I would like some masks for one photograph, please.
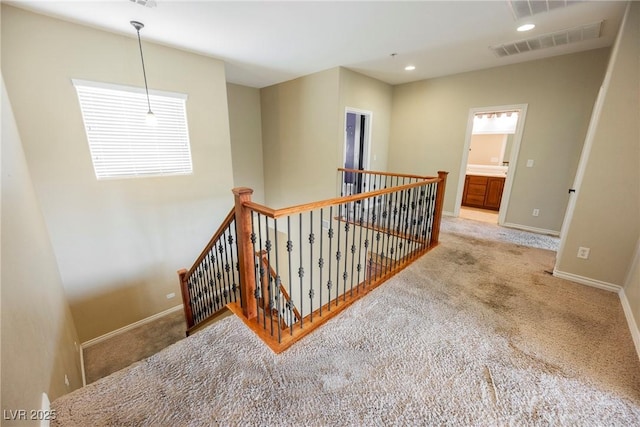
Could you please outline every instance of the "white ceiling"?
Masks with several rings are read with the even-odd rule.
[[[157,7],[148,8],[127,0],[97,1],[7,1],[18,7],[117,33],[135,37],[135,31],[128,21],[137,20],[146,24],[141,33],[143,41],[151,41],[225,60],[228,81],[254,87],[263,87],[340,65],[392,84],[396,84],[581,51],[612,45],[626,7],[626,2],[610,1],[569,1],[568,6],[534,15],[527,19],[516,20],[508,1],[317,1],[266,1],[258,2],[236,1],[178,1],[156,0]],[[602,38],[498,58],[488,47],[603,20]],[[518,34],[516,27],[526,21],[538,25],[533,31]],[[411,63],[418,67],[413,72],[404,71],[404,66]]]

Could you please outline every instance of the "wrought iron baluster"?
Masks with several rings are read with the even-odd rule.
[[[205,287],[206,301],[206,312],[207,317],[216,311],[217,311],[218,307],[214,306],[214,302],[213,283],[211,277],[211,267],[209,261],[206,256],[202,261],[204,267],[205,273],[206,289]]]
[[[237,247],[237,225],[234,219],[233,224],[229,229],[228,243],[231,261],[231,269],[232,267],[231,276],[232,280],[231,287],[233,300],[234,302],[238,299],[236,294],[239,288],[239,259],[237,255],[238,248]],[[242,304],[242,300],[240,299],[240,300]]]
[[[313,247],[315,240],[315,236],[313,232],[313,211],[309,211],[309,224],[310,228],[309,241],[309,272],[310,288],[309,292],[310,312],[310,322],[313,322],[313,302],[314,294],[313,279],[314,273],[313,266]]]
[[[255,220],[254,219],[256,213],[252,212],[250,217],[251,219],[251,231],[252,255],[254,268],[255,288],[254,294],[256,302],[256,312],[257,313],[256,319],[259,324],[260,301],[262,298],[262,274],[259,272],[262,268],[262,254],[256,250],[256,241],[260,238],[256,234]],[[258,225],[259,223],[259,212],[258,215]]]
[[[337,222],[337,241],[335,258],[336,260],[336,279],[335,283],[336,289],[336,296],[335,301],[337,307],[339,298],[338,296],[339,290],[340,277],[340,263],[342,255],[340,248],[341,227],[340,226],[341,221],[343,220],[340,215]],[[342,210],[342,205],[338,204],[338,209],[340,213]]]
[[[364,225],[364,213],[365,199],[361,200],[359,205],[360,209],[358,222],[359,226],[358,256],[357,254],[358,262],[356,268],[357,274],[356,289],[358,293],[360,289],[360,275],[362,268],[362,237]],[[353,280],[353,267],[352,269],[352,282]],[[354,241],[355,239],[355,231],[354,233]]]
[[[322,233],[323,227],[323,214],[324,210],[322,207],[320,210],[320,234],[319,232],[320,238],[320,242],[318,266],[319,268],[319,315],[322,316],[322,310],[323,304],[322,304],[323,274],[324,263],[323,252],[323,231]]]
[[[332,286],[331,273],[333,263],[331,258],[332,252],[332,241],[334,236],[333,227],[333,206],[330,206],[329,225],[328,233],[329,243],[329,248],[328,264],[329,262],[328,277],[327,287],[328,293],[327,302],[328,302],[327,306],[327,310],[330,311],[331,305],[331,290]]]
[[[275,299],[276,303],[277,315],[277,320],[278,342],[281,343],[281,320],[282,322],[281,313],[281,293],[280,288],[281,282],[279,264],[279,256],[277,223],[277,219],[275,218],[273,219],[274,225],[274,240],[275,244],[276,266],[276,274],[274,290]]]
[[[231,302],[231,279],[230,275],[231,269],[231,265],[229,260],[229,256],[227,248],[227,242],[228,228],[223,234],[222,240],[220,243],[221,253],[225,254],[224,255],[224,269],[226,277],[225,290],[225,297],[226,303]]]
[[[303,279],[305,275],[303,265],[303,255],[302,232],[302,213],[299,213],[299,234],[298,238],[299,242],[298,246],[299,250],[299,266],[298,271],[300,291],[299,296],[299,310],[300,316],[299,320],[301,329],[303,326],[303,306],[304,308],[303,299]],[[290,298],[293,298],[292,294]]]
[[[346,203],[345,205],[345,209],[347,213],[344,223],[345,238],[344,241],[344,259],[343,276],[342,274],[343,282],[343,301],[346,301],[346,286],[348,278],[348,270],[347,272],[348,264],[348,243],[349,239],[350,223],[349,224],[350,219],[349,212],[350,214],[350,209]]]
[[[287,216],[287,242],[286,246],[288,262],[287,261],[288,266],[289,290],[289,299],[286,303],[286,308],[288,309],[289,317],[288,319],[290,327],[290,334],[293,334],[293,304],[292,297],[293,299],[292,286],[293,279],[292,274],[292,267],[291,254],[293,247],[293,243],[291,239],[290,216]]]
[[[267,291],[268,301],[265,301],[263,305],[265,306],[264,311],[268,310],[268,314],[270,325],[270,333],[272,337],[274,333],[273,318],[273,308],[275,304],[274,297],[275,293],[273,288],[275,279],[271,273],[271,254],[272,244],[269,235],[269,231],[268,222],[269,218],[265,215],[264,220],[264,226],[266,235],[265,244],[265,248],[268,266],[265,266],[267,281]],[[265,325],[266,327],[266,320]]]

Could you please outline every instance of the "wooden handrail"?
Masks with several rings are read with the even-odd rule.
[[[244,206],[254,211],[272,218],[277,218],[309,211],[334,205],[344,204],[405,190],[441,181],[441,177],[438,177],[412,183],[373,191],[354,195],[328,199],[321,201],[304,204],[278,209],[273,209],[251,201],[244,202]]]
[[[227,215],[218,229],[210,240],[205,247],[190,269],[186,272],[185,277],[190,277],[194,272],[197,267],[202,261],[210,250],[211,248],[218,240],[228,227],[235,217],[235,207]]]
[[[414,182],[347,196],[339,197],[277,209],[267,207],[251,200],[252,189],[246,188],[234,188],[235,206],[229,213],[190,269],[178,271],[189,332],[194,330],[219,313],[203,295],[209,295],[214,280],[219,292],[225,286],[223,303],[243,320],[278,353],[323,323],[357,299],[408,265],[419,256],[437,246],[445,192],[447,172],[438,171],[438,177],[377,172],[340,168],[342,172],[409,178]],[[329,257],[335,256],[335,296],[328,290],[328,299],[325,303],[321,292],[317,309],[311,300],[310,312],[304,316],[303,287],[302,249],[299,263],[300,291],[295,304],[285,287],[281,283],[272,290],[280,294],[284,300],[293,305],[290,316],[285,314],[291,330],[281,337],[281,323],[276,337],[266,329],[266,319],[263,325],[258,315],[261,304],[263,314],[269,309],[262,273],[259,279],[263,295],[257,295],[256,256],[266,268],[266,281],[273,280],[277,275],[262,251],[256,252],[256,241],[262,241],[253,228],[254,212],[274,220],[300,214],[300,240],[302,235],[302,213],[309,212],[309,224],[313,223],[313,211],[334,206],[343,207],[347,204],[393,194],[379,212],[371,212],[372,223],[352,220],[340,216],[331,218],[330,221],[346,221],[345,227],[329,228],[327,234],[329,241]],[[356,256],[355,233],[352,238],[351,249],[347,246],[348,224],[360,227],[360,241],[358,245],[362,246],[362,230],[366,229],[364,244],[365,260],[361,261],[360,248]],[[323,263],[327,261],[329,269],[327,288],[332,289],[331,261],[323,255],[322,238],[320,241],[319,260],[309,260],[310,265],[318,261],[321,283]],[[423,238],[393,230],[400,220],[409,225],[411,211],[412,223],[422,234]],[[344,259],[343,276],[343,292],[338,296],[341,254]],[[380,239],[380,231],[384,231],[380,252],[373,253],[374,230],[376,241]],[[231,255],[229,260],[208,255],[218,249],[222,253]],[[214,268],[226,271],[226,281],[213,274]],[[331,241],[334,231],[337,235],[336,253],[331,252]],[[309,255],[312,259],[314,234],[311,227],[309,238],[310,249]],[[380,256],[391,261],[378,265],[371,260]],[[228,249],[215,247],[219,242],[228,243]],[[345,235],[344,247],[339,246],[341,232]],[[190,292],[196,292],[195,305],[192,304]],[[290,278],[292,261],[289,254],[288,266]],[[308,296],[313,301],[313,281]],[[351,275],[348,274],[347,261],[351,261]],[[359,281],[362,268],[365,275],[364,281]],[[325,222],[321,212],[319,218],[323,228]],[[291,236],[286,249],[291,252]],[[407,191],[423,187],[426,191]],[[351,281],[347,296],[347,277]],[[372,242],[370,252],[367,252],[368,242]],[[392,242],[388,236],[401,239]],[[395,215],[398,209],[406,214]],[[374,206],[378,209],[378,202],[374,199]],[[416,243],[410,246],[403,241]],[[227,298],[227,288],[232,297]],[[269,310],[269,318],[275,314]],[[230,233],[227,240],[224,233]],[[297,246],[302,247],[302,239]],[[238,275],[231,274],[236,269]],[[308,276],[314,279],[311,271]]]
[[[379,171],[362,170],[356,169],[338,168],[338,171],[343,172],[368,174],[375,175],[390,176],[395,177],[410,178],[421,179],[425,180],[439,178],[432,176],[424,176],[412,174],[402,174]]]

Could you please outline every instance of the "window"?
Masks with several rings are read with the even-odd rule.
[[[73,83],[77,90],[92,160],[97,179],[104,179],[192,174],[192,165],[186,113],[186,95],[177,93],[154,91],[149,91],[151,108],[157,118],[157,125],[148,125],[145,119],[148,108],[146,95],[144,89],[78,80],[74,79]]]

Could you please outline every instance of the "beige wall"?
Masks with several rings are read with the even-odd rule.
[[[345,123],[345,111],[347,107],[372,112],[371,135],[371,145],[369,170],[387,170],[387,161],[393,89],[391,85],[344,68],[340,68],[340,108],[341,116],[337,139],[339,148],[339,160],[341,164],[344,159]]]
[[[501,165],[500,158],[504,145],[506,148],[506,140],[509,135],[503,134],[476,134],[471,136],[469,155],[467,162],[468,164],[491,165]]]
[[[575,54],[405,84],[394,87],[388,169],[417,173],[428,173],[435,170],[449,170],[444,210],[453,213],[466,134],[469,108],[520,104],[529,104],[506,222],[545,230],[560,231],[567,202],[567,190],[572,184],[594,101],[603,76],[609,49],[600,49]],[[525,168],[527,158],[536,162],[533,168]],[[535,207],[540,210],[540,217],[530,215]]]
[[[2,389],[2,410],[41,409],[42,393],[47,393],[51,401],[65,393],[82,386],[79,352],[76,346],[79,342],[58,270],[55,257],[30,177],[20,139],[8,97],[3,82],[1,98],[2,142],[2,235],[1,250],[2,256],[1,277],[2,349],[1,353]],[[65,373],[71,385],[65,386]],[[25,421],[21,421],[19,425],[30,425]]]
[[[262,89],[261,98],[265,187],[268,205],[276,208],[334,197],[338,194],[337,185],[337,169],[343,165],[344,147],[345,111],[346,107],[372,112],[371,161],[370,169],[386,170],[390,122],[392,86],[343,68],[335,68]]]
[[[262,141],[260,98],[260,89],[227,83],[227,90],[229,114],[229,120],[233,166],[234,186],[252,188],[254,191],[252,199],[259,203],[264,203],[264,185]]]
[[[640,103],[638,93],[640,86],[640,4],[632,2],[631,11],[619,38],[617,51],[612,58],[603,92],[602,114],[594,118],[594,135],[583,178],[576,195],[575,211],[566,232],[566,238],[555,270],[619,286],[624,285],[625,276],[631,264],[640,233],[640,129],[638,123],[640,116]],[[589,260],[578,259],[576,255],[579,246],[591,248]],[[640,307],[640,298],[632,292],[630,302],[633,307]]]
[[[2,4],[2,69],[22,139],[29,169],[50,236],[80,339],[85,341],[180,304],[180,298],[176,270],[191,264],[232,206],[233,180],[224,64],[216,60],[145,42],[143,46],[150,88],[188,94],[187,109],[194,173],[189,176],[96,181],[93,171],[77,98],[71,79],[75,78],[136,86],[143,86],[139,52],[133,30],[130,38],[34,14]],[[164,296],[172,291],[177,297],[169,300]]]
[[[260,90],[261,100],[263,148],[266,202],[269,207],[278,208],[335,197],[336,171],[341,161],[338,155],[340,146],[337,140],[339,124],[339,68],[334,68],[269,87]]]

